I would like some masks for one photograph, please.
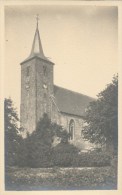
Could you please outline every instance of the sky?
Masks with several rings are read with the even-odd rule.
[[[26,59],[30,54],[36,26],[36,14],[39,14],[39,28],[42,45],[45,56],[49,57],[55,64],[54,69],[54,83],[59,86],[84,94],[95,98],[99,92],[105,88],[106,84],[110,83],[114,74],[118,73],[118,36],[117,38],[118,30],[118,18],[117,7],[111,6],[98,6],[68,5],[37,5],[29,6],[23,5],[25,6],[6,6],[5,11],[5,77],[5,97],[11,97],[19,112],[20,104],[21,80],[21,68],[20,63]]]

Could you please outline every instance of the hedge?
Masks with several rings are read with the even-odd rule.
[[[77,148],[74,146],[70,144],[59,144],[54,150],[52,154],[52,164],[53,166],[68,167],[94,167],[109,166],[111,161],[111,157],[107,153],[100,151],[102,152],[93,151],[86,153],[81,152],[79,155]]]

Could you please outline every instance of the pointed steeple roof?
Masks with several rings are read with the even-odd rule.
[[[52,63],[47,57],[45,57],[42,46],[41,42],[40,35],[38,27],[38,16],[37,18],[37,24],[35,33],[33,42],[31,52],[28,58],[23,61],[22,63],[31,59],[34,57],[38,57],[42,59]]]
[[[44,55],[41,42],[39,31],[38,26],[38,22],[37,25],[34,38],[32,46],[32,49],[29,57],[39,56],[39,57],[43,59],[47,59]]]
[[[38,27],[37,26],[34,38],[31,52],[30,56],[33,55],[40,55],[42,58],[45,57],[43,51],[40,38]]]

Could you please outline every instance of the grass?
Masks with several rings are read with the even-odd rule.
[[[6,174],[5,181],[6,185],[5,187],[7,191],[14,190],[18,191],[21,190],[27,191],[36,190],[84,190],[101,190],[108,190],[117,189],[117,171],[114,166],[110,166],[108,167],[98,167],[86,168],[88,167],[82,168],[61,168],[57,167],[51,168],[29,168],[7,167],[6,170]]]

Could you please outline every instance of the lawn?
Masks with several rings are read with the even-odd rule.
[[[5,188],[7,191],[12,190],[16,190],[17,191],[22,190],[26,191],[37,190],[86,190],[93,190],[91,189],[98,190],[108,190],[117,189],[117,171],[111,166],[107,167],[98,167],[86,168],[88,167],[82,168],[61,168],[57,167],[51,168],[29,168],[7,167],[6,170],[6,177],[5,181],[6,185]]]

